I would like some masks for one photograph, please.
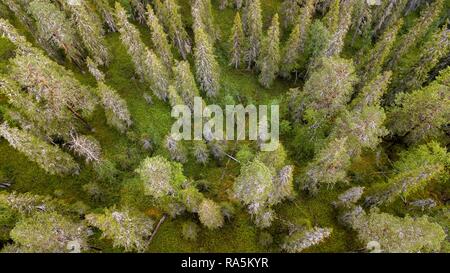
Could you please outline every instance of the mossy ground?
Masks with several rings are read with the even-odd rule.
[[[161,143],[173,123],[168,105],[155,99],[153,105],[147,104],[143,97],[144,93],[152,94],[150,88],[135,78],[134,67],[117,33],[107,34],[107,41],[113,60],[106,70],[106,83],[116,89],[126,101],[134,123],[131,132],[125,135],[107,126],[103,112],[99,108],[88,122],[96,129],[91,134],[101,143],[104,157],[114,162],[120,171],[115,182],[107,182],[100,180],[90,166],[84,166],[79,176],[59,177],[48,175],[36,165],[10,147],[5,140],[0,140],[0,172],[3,177],[14,182],[10,190],[55,196],[71,203],[81,201],[93,210],[117,204],[133,204],[146,211],[150,215],[158,216],[159,212],[151,208],[151,204],[133,193],[137,186],[134,170],[142,159],[151,154],[142,149],[139,140],[144,135],[149,137],[158,144],[154,154],[164,154]],[[211,231],[202,227],[197,242],[191,242],[183,239],[181,235],[181,225],[186,220],[193,220],[193,216],[189,214],[165,221],[148,250],[152,252],[259,252],[276,251],[284,236],[282,224],[278,223],[269,230],[274,238],[274,245],[265,248],[258,244],[260,232],[255,226],[244,208],[239,208],[234,218],[218,230]],[[259,85],[256,75],[250,71],[233,69],[228,66],[227,49],[227,38],[233,22],[235,11],[229,8],[223,11],[218,10],[218,1],[213,1],[215,21],[221,30],[222,40],[215,48],[221,68],[221,94],[217,102],[220,104],[226,93],[244,99],[246,103],[264,104],[276,100],[280,101],[290,87],[296,86],[300,83],[277,80],[271,89],[265,89]],[[280,219],[296,222],[308,221],[314,225],[333,228],[332,236],[326,242],[307,250],[313,252],[338,252],[354,250],[360,248],[352,232],[343,228],[337,223],[336,215],[331,203],[343,189],[323,190],[318,196],[312,197],[299,193],[295,200],[286,202],[275,208]],[[240,166],[234,162],[219,164],[213,161],[204,166],[196,164],[191,161],[184,166],[184,174],[193,180],[204,179],[209,181],[213,189],[210,194],[214,200],[221,201],[228,199],[227,190],[232,186],[234,179],[239,173]],[[369,170],[377,172],[376,161],[371,154],[354,164],[351,172],[363,185],[366,180],[373,181],[380,176],[367,175]],[[7,73],[6,67],[8,60],[13,54],[14,47],[4,39],[0,37],[0,73]],[[274,13],[279,10],[280,0],[262,1],[264,24],[266,29]],[[106,193],[102,200],[92,200],[81,186],[91,182],[97,182]],[[82,83],[95,87],[95,80],[87,73],[67,64]],[[97,237],[91,244],[104,251],[121,251],[111,247],[111,243]],[[178,1],[182,6],[181,11],[186,25],[191,25],[191,19],[188,0]],[[138,26],[144,41],[149,44],[149,32],[146,26]],[[24,28],[15,20],[10,21],[24,33]],[[288,146],[291,138],[283,139],[284,145]],[[297,174],[306,166],[297,165]],[[32,40],[28,33],[27,38]]]

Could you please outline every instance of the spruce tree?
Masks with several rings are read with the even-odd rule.
[[[28,11],[35,20],[37,28],[37,33],[41,40],[48,41],[53,49],[53,50],[62,49],[69,60],[78,64],[81,64],[83,56],[82,46],[79,41],[79,38],[71,23],[67,19],[64,13],[57,8],[54,4],[46,0],[34,0],[29,5]]]
[[[315,227],[304,231],[298,231],[293,234],[285,239],[285,241],[281,247],[283,250],[289,253],[299,253],[308,248],[315,245],[319,244],[324,241],[330,236],[332,232],[332,228],[325,228]]]
[[[354,5],[352,1],[347,1],[341,5],[337,22],[338,23],[332,22],[328,23],[337,25],[332,27],[333,28],[328,27],[329,30],[334,29],[333,33],[330,31],[332,34],[329,47],[326,52],[326,56],[339,56],[344,46],[344,40],[347,33],[352,23],[351,18]],[[335,1],[339,3],[339,0]]]
[[[260,56],[259,57],[258,66],[260,70],[259,81],[264,87],[269,88],[273,82],[279,70],[280,56],[280,34],[278,18],[278,14],[275,14],[272,20],[272,23],[268,31],[267,37],[264,39]]]
[[[132,14],[135,20],[140,24],[145,24],[146,22],[146,13],[145,6],[141,0],[130,0],[130,4],[132,9]]]
[[[73,222],[73,221],[61,215],[54,212],[39,212],[28,217],[21,219],[11,231],[11,237],[14,242],[19,248],[20,252],[62,253],[67,252],[79,252],[83,249],[87,249],[87,228],[82,224]]]
[[[393,106],[389,109],[387,125],[392,134],[404,137],[408,143],[418,143],[430,140],[443,135],[444,133],[442,129],[448,122],[450,115],[450,86],[447,81],[450,77],[450,68],[445,69],[447,70],[442,71],[440,77],[427,86],[409,93],[402,93],[398,94]]]
[[[246,18],[245,22],[246,26],[245,29],[247,40],[247,46],[245,54],[245,59],[247,63],[247,68],[249,69],[253,67],[257,60],[260,54],[263,33],[262,26],[262,16],[261,5],[260,0],[248,0],[248,4]]]
[[[120,35],[122,41],[126,47],[129,54],[130,55],[135,66],[136,72],[142,79],[149,83],[152,90],[157,97],[165,101],[169,95],[167,93],[169,77],[166,69],[158,57],[149,49],[144,44],[137,29],[128,21],[126,12],[120,4],[116,1],[116,17]]]
[[[334,34],[338,29],[338,27],[340,19],[340,0],[331,0],[328,13],[325,16],[323,20],[324,24],[327,28],[329,32]]]
[[[96,9],[100,14],[104,23],[112,33],[117,31],[117,27],[113,16],[114,11],[113,10],[110,6],[107,0],[93,0],[93,3]]]
[[[381,72],[384,64],[390,53],[396,38],[398,32],[403,23],[402,18],[399,21],[386,31],[370,51],[366,54],[366,57],[360,62],[358,66],[360,71],[360,87],[366,84],[372,80]]]
[[[296,24],[293,29],[289,36],[289,38],[285,46],[282,51],[281,57],[280,68],[280,75],[286,78],[290,78],[290,73],[296,69],[297,67],[300,56],[301,39],[300,32],[300,24]]]
[[[173,63],[173,57],[170,46],[168,41],[167,36],[159,22],[159,20],[154,13],[152,7],[149,5],[147,5],[147,24],[151,31],[152,36],[151,37],[152,43],[156,53],[169,71],[172,67]]]
[[[179,11],[179,7],[174,0],[166,0],[162,2],[159,0],[155,0],[154,3],[156,11],[158,17],[160,22],[164,25],[165,29],[172,41],[172,43],[178,50],[183,59],[186,59],[188,54],[191,52],[191,41],[184,27]]]
[[[300,9],[302,4],[302,1],[298,0],[284,0],[282,4],[281,5],[281,13],[282,23],[284,28],[288,28],[295,24],[298,17],[300,13]]]
[[[397,66],[398,63],[410,49],[417,45],[430,28],[433,23],[437,20],[442,10],[444,0],[437,0],[423,10],[420,17],[405,35],[401,36],[398,42],[392,51],[391,58],[388,64],[389,68],[392,69]]]
[[[86,215],[86,220],[89,224],[98,228],[102,231],[102,238],[112,239],[114,247],[123,247],[125,251],[129,252],[130,251],[144,252],[147,248],[149,243],[149,239],[153,231],[154,222],[151,218],[140,212],[127,209],[120,209],[113,208],[105,210],[103,214],[93,213]]]
[[[60,175],[77,173],[79,169],[78,165],[69,154],[64,152],[55,146],[53,146],[25,131],[15,128],[10,127],[7,123],[3,123],[0,127],[0,135],[7,140],[9,144],[27,157],[31,161],[35,162],[40,167],[50,174],[55,174]]]
[[[207,35],[205,33],[202,28],[197,28],[195,31],[195,47],[194,52],[196,71],[196,77],[202,91],[205,92],[208,97],[213,97],[217,96],[220,87],[219,80],[219,66],[216,60],[213,47],[210,42]]]
[[[234,19],[234,23],[231,32],[230,43],[229,41],[230,47],[230,65],[234,66],[236,69],[240,67],[243,59],[243,57],[245,46],[245,39],[241,21],[240,14],[238,11]]]
[[[195,81],[194,77],[191,72],[189,63],[186,61],[181,61],[176,63],[176,66],[173,67],[173,71],[176,90],[183,100],[186,105],[193,109],[194,103],[194,97],[200,96],[200,94]]]
[[[218,205],[213,201],[209,199],[204,199],[201,203],[199,207],[198,211],[200,222],[204,225],[209,229],[216,229],[222,226],[223,226],[224,221],[222,213],[219,205]]]

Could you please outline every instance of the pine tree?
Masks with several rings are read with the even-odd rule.
[[[34,0],[29,5],[28,11],[35,20],[37,28],[38,35],[41,40],[46,41],[52,46],[53,50],[62,49],[69,60],[80,65],[83,57],[82,45],[79,42],[78,36],[71,23],[66,19],[65,14],[61,11],[52,3],[46,0]]]
[[[160,199],[166,196],[174,196],[181,189],[181,185],[185,180],[185,179],[182,173],[182,166],[178,163],[171,162],[160,156],[154,156],[156,157],[147,158],[142,161],[139,167],[136,171],[140,176],[141,181],[144,183],[144,193],[156,199]]]
[[[320,20],[315,20],[311,25],[309,31],[308,29],[307,41],[305,50],[305,54],[308,62],[306,71],[307,77],[314,71],[317,69],[320,64],[320,61],[322,57],[326,56],[327,51],[330,47],[330,42],[331,36],[329,32]]]
[[[179,7],[174,0],[165,0],[162,4],[161,0],[155,0],[154,3],[157,15],[160,21],[164,26],[168,34],[172,41],[172,44],[176,46],[179,52],[183,59],[186,59],[188,54],[191,52],[191,42],[189,37],[184,27],[181,17],[179,13]]]
[[[55,253],[72,252],[79,252],[87,247],[87,232],[86,227],[82,224],[75,223],[63,216],[54,212],[45,213],[41,212],[22,219],[21,219],[11,231],[11,237],[15,244],[19,246],[20,252],[38,252],[47,253],[51,252]]]
[[[422,12],[420,17],[417,21],[409,30],[406,34],[400,37],[399,41],[392,51],[391,58],[387,66],[391,69],[397,66],[398,63],[410,49],[417,45],[430,28],[430,27],[437,19],[442,11],[443,5],[444,0],[437,0],[430,5]]]
[[[415,218],[408,216],[400,218],[387,213],[383,213],[372,210],[369,214],[364,213],[356,219],[352,225],[353,229],[357,231],[359,240],[366,244],[373,241],[377,242],[380,246],[382,252],[395,253],[400,253],[434,252],[440,250],[441,244],[445,239],[446,236],[444,231],[440,225],[429,220],[426,215],[421,217]]]
[[[408,143],[412,143],[423,142],[438,137],[443,134],[442,127],[446,125],[450,116],[450,96],[448,80],[450,77],[450,67],[441,72],[440,78],[434,81],[429,85],[410,93],[401,93],[397,95],[394,105],[390,109],[388,115],[388,120],[387,125],[392,134],[405,137]],[[447,84],[442,84],[444,79],[447,79]]]
[[[318,193],[318,191],[322,186],[326,186],[327,188],[331,188],[339,182],[346,182],[346,171],[350,163],[350,159],[347,148],[347,137],[338,139],[334,139],[328,142],[325,147],[321,150],[311,163],[308,164],[303,181],[303,188],[313,195]]]
[[[176,89],[178,93],[182,98],[185,104],[189,106],[192,110],[194,105],[194,97],[200,96],[200,94],[195,81],[194,77],[191,72],[189,63],[186,61],[181,61],[176,63],[176,66],[173,67],[173,71],[175,84]]]
[[[386,60],[390,53],[396,38],[398,32],[403,23],[401,18],[397,23],[387,30],[386,31],[370,51],[366,54],[366,58],[360,62],[358,66],[360,70],[360,87],[366,84],[372,80],[381,72],[384,64]]]
[[[198,211],[200,222],[204,225],[209,229],[216,229],[222,227],[224,222],[223,216],[219,205],[218,205],[213,201],[209,199],[204,199],[202,203],[200,205]]]
[[[313,17],[315,9],[315,4],[316,0],[305,0],[304,6],[301,9],[299,17],[297,22],[300,26],[300,45],[299,50],[300,50],[299,54],[303,52],[307,36]]]
[[[145,45],[142,41],[138,30],[128,21],[126,12],[120,4],[116,1],[116,14],[117,22],[121,38],[122,41],[127,48],[128,52],[132,59],[135,66],[136,72],[141,78],[150,84],[152,90],[157,97],[163,100],[167,100],[168,78],[169,78],[167,70],[156,55],[149,49]]]
[[[154,222],[151,218],[139,212],[126,209],[118,210],[114,208],[110,209],[105,209],[104,213],[102,214],[93,213],[86,215],[86,219],[89,224],[98,228],[102,231],[102,237],[112,240],[114,247],[123,247],[126,252],[133,251],[143,252],[147,249],[149,241],[148,240],[152,234]]]
[[[155,15],[151,6],[147,4],[147,24],[150,29],[152,34],[151,39],[156,53],[161,60],[165,65],[168,71],[170,70],[173,64],[173,57],[169,43],[167,39],[167,36],[159,22],[158,18]]]
[[[205,32],[201,28],[197,28],[195,32],[195,47],[194,52],[196,71],[196,76],[201,88],[201,90],[205,92],[208,97],[213,97],[217,96],[220,87],[219,80],[219,66],[217,62],[215,57],[213,48]]]
[[[96,9],[100,14],[104,23],[108,28],[110,32],[116,32],[117,28],[113,15],[114,12],[110,6],[107,0],[93,0],[93,3]]]
[[[268,31],[267,37],[264,39],[260,56],[257,64],[261,72],[259,76],[259,81],[264,87],[269,88],[273,82],[279,70],[280,56],[280,34],[278,18],[278,14],[275,14],[272,20],[272,23]]]
[[[231,46],[230,49],[230,65],[234,66],[236,69],[240,67],[243,59],[243,57],[245,46],[245,39],[240,16],[239,12],[237,12],[235,17],[234,19],[234,23],[231,32],[232,34],[230,38],[230,42],[229,42]]]
[[[246,59],[248,69],[250,69],[256,62],[260,54],[263,33],[262,26],[262,20],[261,5],[260,0],[248,0],[248,4],[246,18],[245,22],[246,26],[245,28],[246,32],[247,40],[247,48],[245,54],[245,61]]]

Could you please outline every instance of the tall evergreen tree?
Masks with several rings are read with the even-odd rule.
[[[81,64],[83,56],[83,52],[82,45],[80,44],[78,36],[71,23],[66,19],[65,14],[61,11],[52,3],[46,0],[34,0],[29,5],[28,11],[35,20],[37,28],[38,35],[43,41],[48,41],[54,50],[58,49],[62,49],[69,60],[78,64]]]
[[[442,127],[447,124],[450,117],[450,86],[448,82],[450,78],[450,67],[440,73],[442,74],[437,79],[427,86],[410,93],[401,93],[397,95],[394,105],[390,108],[387,125],[392,134],[405,137],[406,141],[410,143],[424,142],[443,135]]]
[[[326,56],[339,56],[344,46],[344,40],[352,22],[351,19],[353,8],[354,6],[353,1],[348,1],[343,3],[340,7],[338,15],[338,20],[330,22],[328,23],[333,25],[332,27],[328,27],[329,31],[331,29],[335,30],[329,32],[333,34],[332,35],[329,47],[326,52]],[[339,0],[335,1],[339,3]]]
[[[157,56],[149,49],[144,44],[137,29],[128,21],[126,12],[120,4],[116,1],[116,13],[117,23],[122,41],[127,48],[129,55],[130,55],[135,66],[136,72],[142,79],[149,83],[152,90],[157,97],[163,100],[166,100],[168,96],[167,91],[169,78],[167,70]]]
[[[104,23],[112,33],[117,31],[117,27],[113,16],[114,11],[113,10],[110,6],[107,0],[93,0],[93,3],[96,9],[100,14]]]
[[[248,69],[250,69],[256,62],[260,54],[263,33],[262,26],[262,16],[261,5],[260,0],[248,0],[248,4],[246,18],[245,22],[246,26],[245,28],[247,39],[247,48],[245,54],[245,61],[246,59]]]
[[[0,127],[0,135],[7,140],[12,147],[25,155],[29,160],[34,162],[50,174],[56,174],[60,175],[67,174],[72,174],[78,172],[79,167],[78,165],[69,154],[65,153],[58,148],[49,144],[44,141],[25,131],[15,128],[11,128],[7,123],[3,123]]]
[[[280,56],[280,34],[278,18],[278,14],[275,14],[272,20],[272,23],[268,31],[267,37],[264,39],[260,56],[257,64],[260,70],[259,81],[264,87],[269,88],[273,82],[279,70]]]
[[[125,251],[133,251],[144,252],[147,248],[149,243],[149,239],[152,234],[154,222],[151,218],[139,212],[128,209],[122,209],[120,210],[114,208],[105,210],[103,214],[93,213],[86,215],[86,219],[89,224],[98,228],[102,231],[102,238],[112,239],[114,247],[123,247]]]
[[[230,39],[230,65],[234,66],[236,69],[240,67],[243,59],[244,50],[246,46],[244,38],[245,39],[241,21],[240,14],[238,11],[234,19],[234,23],[231,32],[232,33]]]
[[[147,23],[151,31],[152,36],[151,37],[152,43],[154,47],[156,53],[161,60],[165,65],[168,71],[172,68],[173,62],[173,57],[169,43],[167,39],[167,36],[164,31],[162,26],[160,25],[159,20],[156,16],[151,6],[147,4]]]
[[[420,17],[405,35],[401,36],[398,42],[392,51],[391,58],[388,64],[389,68],[392,69],[396,66],[401,58],[412,48],[417,45],[430,28],[432,24],[436,21],[442,11],[444,0],[437,0],[430,5],[422,12]]]
[[[300,9],[302,4],[302,0],[284,0],[282,4],[281,5],[281,13],[282,23],[284,28],[288,28],[295,24],[298,17],[300,13]]]
[[[280,70],[280,75],[286,78],[289,78],[291,72],[295,70],[297,67],[300,55],[301,40],[300,31],[300,24],[296,24],[293,29],[289,36],[289,38],[285,46],[282,51],[281,57]]]
[[[132,14],[134,18],[137,22],[141,24],[145,24],[146,22],[146,12],[144,3],[140,0],[130,0],[130,4],[132,9]]]
[[[213,47],[210,42],[207,35],[205,33],[202,28],[197,28],[195,31],[195,47],[194,52],[196,71],[196,76],[201,88],[201,90],[205,92],[208,97],[216,97],[220,87],[219,80],[219,66],[216,60]]]
[[[219,205],[218,205],[213,201],[209,199],[204,199],[200,205],[198,211],[200,222],[204,225],[209,229],[214,229],[218,228],[222,226],[224,221],[222,213]]]
[[[340,19],[340,0],[331,0],[331,3],[329,7],[329,10],[325,16],[323,20],[325,25],[330,33],[335,33],[338,29],[338,27]]]
[[[183,59],[186,59],[192,48],[190,39],[184,27],[179,11],[179,7],[174,0],[166,0],[162,2],[159,0],[155,0],[154,3],[156,11],[158,17],[160,22],[164,25],[165,29],[172,41],[172,44],[175,45]]]
[[[189,63],[186,61],[181,61],[176,63],[176,66],[173,67],[174,78],[175,82],[175,86],[178,93],[181,97],[186,105],[193,109],[194,103],[194,97],[201,96],[198,89],[193,75],[191,71]]]

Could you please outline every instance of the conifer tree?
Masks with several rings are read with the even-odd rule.
[[[374,36],[378,36],[379,34],[385,32],[387,29],[395,27],[392,25],[396,24],[399,19],[402,15],[405,9],[406,3],[407,5],[408,0],[396,0],[392,1],[382,1],[382,5],[377,6],[372,19],[373,26]]]
[[[436,21],[442,11],[443,4],[444,0],[437,0],[430,5],[422,12],[420,17],[417,21],[409,30],[406,34],[400,37],[399,41],[392,51],[391,58],[388,64],[390,69],[395,68],[401,58],[412,48],[420,42],[420,41],[427,32],[432,24]]]
[[[183,105],[184,103],[183,99],[181,98],[176,89],[173,85],[169,85],[168,92],[168,99],[171,106],[173,107],[177,105]]]
[[[218,205],[213,201],[209,199],[204,199],[201,203],[199,207],[198,211],[200,222],[204,225],[209,229],[215,229],[219,228],[223,225],[224,221],[222,213],[219,205]]]
[[[272,20],[272,23],[268,31],[267,37],[264,39],[260,56],[259,57],[258,66],[261,72],[259,76],[259,81],[264,87],[269,88],[273,82],[279,70],[280,56],[280,34],[278,18],[278,14],[275,14]]]
[[[295,24],[298,17],[300,13],[300,9],[302,2],[303,1],[297,0],[284,0],[282,4],[281,5],[281,13],[282,23],[284,28],[288,28]]]
[[[281,246],[284,251],[291,253],[298,253],[303,251],[303,250],[320,243],[327,239],[332,233],[332,228],[325,228],[315,227],[305,231],[299,231],[290,236],[286,237],[284,244]]]
[[[299,17],[297,22],[300,26],[300,45],[299,50],[300,50],[299,54],[303,52],[307,36],[313,17],[315,9],[315,4],[316,0],[305,0],[304,6],[301,8]]]
[[[220,2],[219,9],[223,10],[224,9],[227,7],[228,7],[229,3],[229,0],[221,0]]]
[[[207,36],[201,27],[195,30],[195,44],[194,55],[195,59],[196,73],[197,81],[199,82],[201,90],[205,92],[208,97],[216,97],[220,87],[219,80],[219,66],[217,62],[215,57],[213,48]]]
[[[114,247],[123,247],[125,251],[129,252],[130,251],[144,252],[148,246],[150,236],[152,235],[154,222],[151,218],[139,212],[128,209],[123,209],[119,210],[115,208],[105,210],[103,214],[93,213],[86,215],[86,219],[89,224],[98,228],[102,231],[102,237],[112,240]]]
[[[350,163],[350,159],[347,148],[347,137],[338,139],[334,139],[328,142],[326,146],[321,150],[311,163],[308,164],[304,178],[303,188],[313,195],[318,193],[318,191],[321,187],[325,186],[329,189],[339,182],[346,182],[346,170]]]
[[[359,63],[360,75],[360,87],[366,84],[372,80],[381,72],[384,64],[391,51],[392,47],[394,43],[398,32],[403,23],[402,18],[399,21],[386,31],[370,51],[366,55],[367,57]]]
[[[98,65],[107,65],[109,62],[109,53],[104,37],[104,31],[102,27],[101,21],[96,14],[84,0],[79,0],[75,3],[67,2],[67,5],[62,5],[70,11],[71,17],[74,22],[80,38],[83,43],[85,48],[89,54]]]
[[[67,143],[70,150],[74,152],[77,155],[85,158],[86,162],[92,162],[99,163],[101,159],[101,149],[100,145],[96,139],[92,137],[88,136],[81,135],[71,132],[70,137],[70,141]]]
[[[174,0],[166,0],[162,2],[159,0],[155,0],[154,3],[157,15],[160,21],[164,26],[168,34],[172,41],[172,44],[176,46],[179,52],[183,59],[186,59],[188,54],[191,52],[191,41],[184,27],[179,11],[179,7]]]
[[[247,63],[247,68],[250,69],[256,62],[260,54],[262,39],[263,35],[262,24],[262,18],[261,5],[260,0],[248,0],[248,4],[246,18],[245,22],[246,26],[245,28],[247,40],[247,46],[245,54],[245,59]]]
[[[19,248],[21,252],[37,252],[48,253],[79,252],[87,247],[87,232],[86,227],[82,224],[75,223],[63,216],[54,212],[39,212],[28,217],[21,219],[11,231],[11,238]]]
[[[181,190],[180,191],[179,195],[180,195],[181,202],[185,205],[187,211],[195,213],[198,213],[199,211],[200,206],[204,199],[205,199],[203,195],[198,189],[193,186],[190,185],[185,188]]]
[[[59,174],[59,175],[75,173],[78,171],[79,167],[78,165],[69,154],[65,153],[58,148],[49,144],[30,134],[25,131],[15,128],[11,128],[7,123],[3,123],[0,127],[0,135],[8,141],[11,146],[26,156],[29,160],[34,162],[50,174]]]
[[[343,109],[349,100],[353,90],[353,85],[356,79],[354,73],[354,68],[351,62],[340,58],[325,58],[321,63],[317,70],[311,74],[302,91],[298,90],[293,95],[290,106],[294,113],[294,117],[298,120],[304,118],[305,112],[308,111],[308,115],[313,118],[317,126],[334,117]]]
[[[159,20],[154,13],[152,7],[149,5],[147,5],[147,24],[150,29],[152,34],[151,39],[156,53],[161,60],[165,65],[168,71],[172,68],[173,62],[173,57],[170,46],[168,41],[167,36],[159,22]]]
[[[278,204],[286,198],[290,198],[294,197],[293,172],[293,165],[286,165],[278,172],[277,176],[273,178],[274,187],[274,191],[270,195],[269,199],[269,203],[273,205]]]
[[[145,24],[146,22],[146,12],[145,7],[142,1],[140,0],[130,0],[130,4],[133,12],[132,13],[135,20],[140,24]]]
[[[61,11],[52,3],[46,0],[34,0],[29,5],[28,11],[33,17],[36,23],[38,35],[41,40],[48,41],[54,50],[60,49],[64,50],[65,56],[71,61],[80,65],[83,57],[82,46],[79,42],[78,36],[71,23],[66,19],[65,14]]]
[[[305,53],[307,60],[307,66],[306,71],[307,77],[314,71],[319,67],[321,58],[326,56],[327,51],[330,47],[330,42],[331,36],[329,32],[320,20],[315,20],[311,25],[308,31]]]
[[[448,160],[449,154],[445,148],[441,147],[437,142],[430,142],[430,143],[418,146],[402,152],[399,160],[394,163],[395,172],[389,177],[387,184],[383,185],[384,187],[379,190],[374,194],[366,198],[365,203],[370,206],[379,205],[386,203],[391,203],[400,197],[404,202],[412,194],[422,189],[432,181],[441,178],[448,170],[450,166]]]
[[[412,143],[423,142],[438,137],[443,134],[442,127],[447,124],[450,116],[450,86],[448,83],[450,76],[450,68],[441,72],[440,77],[427,86],[410,93],[401,93],[397,95],[394,105],[390,108],[387,125],[392,134],[405,137],[408,143]],[[448,84],[444,84],[446,80]]]
[[[230,42],[229,42],[231,46],[230,49],[230,65],[234,66],[236,69],[240,67],[243,59],[243,57],[245,46],[245,39],[241,21],[240,14],[238,11],[234,19],[234,23],[231,32],[232,34],[230,38]]]
[[[176,66],[173,67],[173,71],[175,84],[176,89],[178,93],[182,98],[185,104],[189,106],[192,110],[194,103],[194,97],[201,96],[198,89],[193,75],[191,72],[189,63],[186,61],[181,61],[176,63]]]
[[[415,63],[409,69],[405,69],[405,72],[397,76],[393,87],[394,89],[389,93],[390,97],[387,99],[391,101],[398,92],[414,90],[420,88],[423,83],[428,79],[428,74],[432,68],[436,66],[440,59],[450,52],[450,30],[448,29],[448,25],[446,22],[441,29],[433,34],[430,40],[425,43],[421,48],[419,57]]]
[[[208,162],[209,157],[209,153],[208,148],[205,142],[201,140],[199,141],[195,141],[193,145],[193,153],[198,163],[200,163],[204,165]]]
[[[149,83],[155,96],[163,100],[167,100],[168,78],[168,72],[157,56],[149,49],[145,45],[142,41],[138,30],[128,21],[126,12],[120,4],[116,1],[116,13],[117,23],[122,41],[127,48],[128,52],[132,59],[135,66],[136,72],[142,79]]]
[[[324,20],[324,24],[327,28],[330,33],[334,34],[338,29],[338,27],[340,19],[340,0],[331,0],[328,13],[325,16],[323,20]]]
[[[178,163],[171,162],[160,156],[153,157],[144,159],[136,171],[140,176],[141,181],[144,183],[144,193],[156,199],[160,199],[166,196],[174,196],[181,189],[181,185],[185,180],[185,179],[182,173],[182,166]]]
[[[193,25],[194,33],[197,28],[202,28],[208,36],[211,44],[214,45],[215,41],[219,39],[219,35],[218,31],[215,26],[213,18],[211,2],[210,0],[193,0],[192,7],[192,16],[194,21]]]
[[[95,7],[100,14],[104,23],[108,28],[110,32],[116,32],[117,28],[113,15],[114,12],[110,6],[107,0],[93,0],[93,3]]]
[[[187,161],[187,152],[186,148],[183,143],[179,140],[176,140],[176,138],[170,134],[168,134],[165,139],[165,146],[168,151],[170,155],[171,159],[177,161],[181,163],[186,163]]]
[[[382,252],[395,253],[400,253],[434,252],[440,250],[441,244],[445,239],[446,236],[444,231],[440,225],[429,220],[426,215],[421,217],[413,218],[409,216],[402,218],[397,217],[387,213],[383,213],[372,210],[369,214],[364,213],[358,217],[353,222],[352,227],[357,231],[359,240],[366,244],[373,241],[377,242],[380,246]]]
[[[296,24],[293,29],[289,36],[289,38],[285,46],[282,51],[281,57],[280,68],[280,75],[286,78],[289,78],[291,72],[295,70],[297,67],[300,55],[301,40],[300,31],[300,24]]]
[[[386,71],[379,75],[377,77],[366,85],[364,87],[361,91],[352,102],[351,105],[353,109],[358,111],[362,110],[365,106],[375,106],[380,105],[381,99],[385,93],[388,87],[392,75],[392,71]]]
[[[326,56],[339,56],[344,46],[344,39],[351,25],[351,19],[353,8],[353,1],[347,1],[342,4],[340,8],[337,23],[331,22],[328,24],[336,24],[333,32],[329,32],[333,34],[330,40],[330,44],[326,52]],[[332,28],[328,27],[329,31]],[[335,1],[339,3],[339,0]]]

